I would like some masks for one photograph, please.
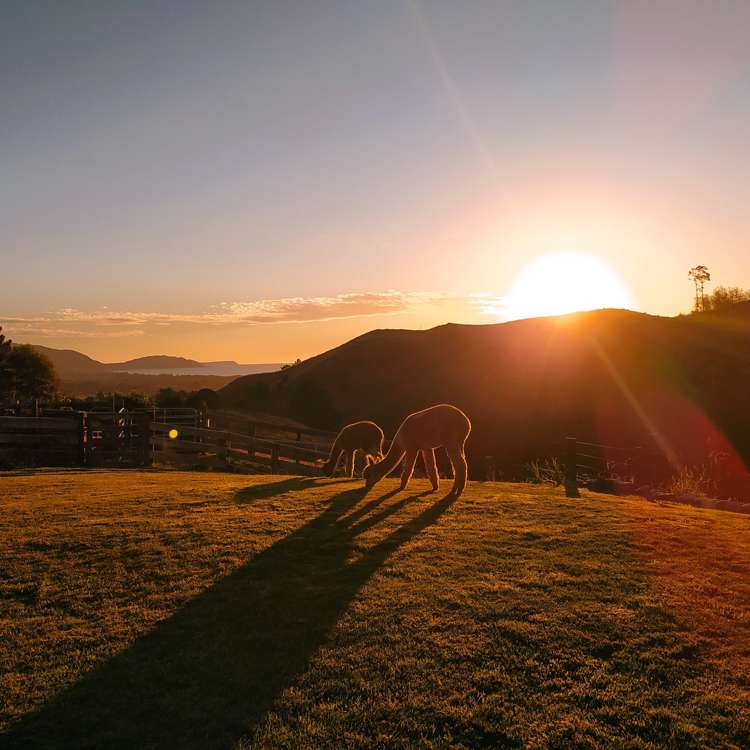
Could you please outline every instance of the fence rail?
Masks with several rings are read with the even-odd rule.
[[[0,467],[41,466],[139,466],[163,465],[185,468],[220,468],[252,472],[315,474],[330,452],[334,434],[287,423],[253,419],[242,415],[191,410],[150,410],[125,412],[65,412],[42,416],[0,416]],[[660,485],[673,478],[675,470],[658,451],[642,446],[627,447],[593,443],[568,436],[564,442],[561,460],[564,486],[569,497],[578,497],[580,484],[605,483],[635,487]],[[719,498],[750,498],[750,474],[732,474],[717,463],[711,479],[711,491]],[[496,480],[500,472],[494,456],[474,456],[471,461],[473,478]],[[441,465],[441,472],[447,474],[447,467]]]
[[[316,473],[318,463],[327,457],[332,441],[323,433],[266,423],[244,420],[245,432],[229,429],[212,429],[202,424],[211,424],[211,419],[192,410],[185,410],[180,414],[170,414],[162,410],[143,410],[127,412],[84,412],[45,417],[0,417],[0,466],[142,466],[160,464],[188,467],[229,467],[254,471]]]

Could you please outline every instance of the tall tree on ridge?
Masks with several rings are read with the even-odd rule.
[[[704,265],[699,265],[689,269],[688,277],[693,281],[695,289],[695,294],[694,311],[698,312],[705,309],[705,305],[704,286],[707,281],[710,281],[711,277],[707,267]]]

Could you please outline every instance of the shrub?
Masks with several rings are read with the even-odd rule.
[[[700,466],[685,466],[672,477],[667,487],[667,491],[676,497],[685,496],[690,496],[704,498],[708,496],[711,486],[711,478],[708,469],[704,464]]]
[[[564,484],[565,472],[563,465],[557,457],[546,457],[533,460],[526,465],[526,473],[529,482],[539,484],[548,483],[557,486]]]

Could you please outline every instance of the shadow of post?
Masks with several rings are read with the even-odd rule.
[[[449,495],[390,534],[354,563],[347,563],[356,535],[401,509],[410,498],[402,500],[357,524],[361,512],[345,517],[367,494],[362,486],[336,495],[324,512],[206,590],[125,650],[89,673],[36,712],[26,715],[0,737],[0,748],[231,748],[241,736],[251,733],[278,694],[303,671],[355,595],[392,552],[438,519],[454,501]],[[366,512],[376,507],[390,494],[367,503]]]

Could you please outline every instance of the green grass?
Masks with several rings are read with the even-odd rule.
[[[736,514],[587,494],[577,501],[540,486],[471,483],[460,501],[424,494],[426,482],[416,480],[408,493],[395,493],[396,482],[384,481],[366,495],[359,481],[170,472],[47,472],[0,476],[0,748],[289,748],[392,747],[685,748],[750,747],[750,519]]]

